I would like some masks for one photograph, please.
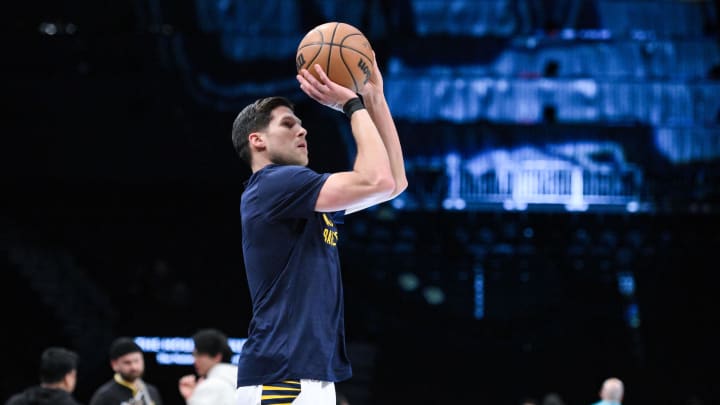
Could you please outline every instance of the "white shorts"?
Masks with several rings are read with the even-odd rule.
[[[293,383],[288,381],[276,385],[270,384],[238,387],[236,393],[236,405],[263,405],[268,404],[279,405],[283,404],[302,405],[336,405],[336,396],[334,383],[325,381],[305,379],[300,379],[299,390],[296,388],[297,382]]]

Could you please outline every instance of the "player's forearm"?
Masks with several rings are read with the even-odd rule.
[[[380,190],[395,190],[394,179],[390,161],[385,145],[377,129],[369,115],[368,109],[361,109],[352,114],[351,121],[352,132],[356,142],[357,154],[353,167],[353,171],[360,175],[367,183],[375,186]]]
[[[367,95],[364,99],[365,104],[369,114],[374,122],[386,149],[395,183],[395,188],[389,198],[393,198],[402,193],[407,187],[408,183],[405,171],[404,160],[399,135],[386,100],[382,94],[376,95]]]

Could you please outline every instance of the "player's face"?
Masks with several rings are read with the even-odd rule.
[[[302,126],[300,120],[289,107],[281,106],[274,109],[272,113],[272,118],[264,136],[269,160],[277,164],[306,166],[309,162],[308,153],[308,147],[306,139],[307,131]]]
[[[111,366],[115,372],[120,374],[123,379],[131,382],[142,377],[144,370],[144,359],[142,353],[136,352],[132,352],[119,357],[111,362]]]

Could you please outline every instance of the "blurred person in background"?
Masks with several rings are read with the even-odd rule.
[[[237,376],[237,367],[231,363],[232,351],[229,345],[227,335],[216,329],[201,329],[193,335],[194,348],[193,352],[194,364],[197,375],[191,374],[181,377],[179,381],[179,389],[180,393],[188,405],[234,405]]]
[[[603,383],[601,389],[599,393],[601,400],[591,405],[621,405],[624,393],[624,384],[620,379],[616,378],[607,378]]]
[[[111,368],[115,373],[112,379],[99,387],[91,397],[90,405],[162,405],[162,398],[157,388],[153,385],[146,383],[142,378],[145,370],[144,353],[131,337],[119,337],[112,342],[109,353]]]
[[[40,384],[26,389],[22,392],[12,396],[5,404],[9,405],[81,405],[71,396],[76,388],[78,356],[74,351],[59,347],[48,347],[41,355],[39,373]]]

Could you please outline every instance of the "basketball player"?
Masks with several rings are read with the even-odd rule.
[[[301,88],[308,96],[321,104],[345,113],[348,117],[357,148],[357,154],[352,169],[343,172],[319,174],[307,168],[310,140],[290,101],[281,97],[271,97],[258,100],[244,108],[235,119],[232,132],[233,144],[240,157],[250,165],[252,174],[246,184],[240,203],[243,255],[253,308],[248,338],[239,357],[238,370],[238,405],[256,405],[273,403],[327,405],[336,405],[335,383],[350,378],[352,373],[345,342],[343,294],[337,245],[339,237],[337,224],[347,215],[394,198],[407,187],[403,158],[397,131],[384,95],[382,76],[375,61],[371,77],[361,91],[362,99],[354,92],[331,81],[319,66],[315,65],[319,80],[302,68],[297,77]]]

